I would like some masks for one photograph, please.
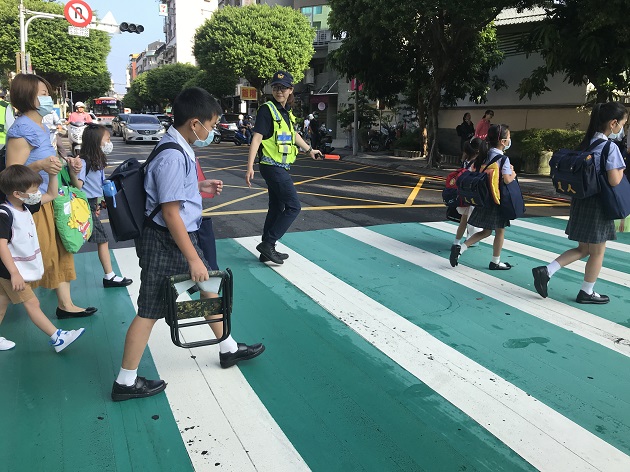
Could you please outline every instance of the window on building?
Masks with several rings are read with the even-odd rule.
[[[309,17],[311,16],[313,12],[313,8],[311,7],[303,7],[301,10],[301,12],[305,15]]]
[[[319,21],[315,22],[312,22],[312,27],[316,29],[317,30],[321,30],[321,22]]]
[[[314,7],[313,8],[313,14],[322,14],[322,6],[316,6]]]

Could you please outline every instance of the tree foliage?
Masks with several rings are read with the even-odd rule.
[[[613,99],[615,92],[630,92],[630,26],[625,15],[628,5],[627,0],[611,0],[604,2],[593,0],[566,0],[562,2],[556,2],[548,9],[546,18],[532,30],[525,42],[524,47],[528,55],[536,52],[540,53],[544,61],[543,65],[533,70],[530,76],[522,80],[518,89],[521,97],[538,95],[550,90],[547,86],[549,78],[557,74],[563,75],[566,82],[575,85],[585,85],[590,82],[596,88],[596,101],[601,102]]]
[[[106,59],[110,49],[110,37],[104,32],[92,29],[88,38],[67,35],[68,23],[62,19],[36,19],[29,25],[27,50],[30,54],[33,69],[48,80],[56,88],[66,80],[73,78],[102,77],[107,71]],[[6,73],[15,70],[16,54],[20,49],[20,36],[18,6],[20,0],[0,0],[0,45],[0,68]],[[63,14],[64,6],[56,2],[41,0],[25,0],[25,7],[31,10],[59,14]]]
[[[315,32],[304,15],[290,7],[259,5],[251,5],[246,7],[225,7],[217,12],[198,29],[195,35],[194,54],[201,68],[211,74],[222,73],[232,77],[242,77],[260,91],[277,70],[286,70],[292,74],[296,82],[301,80],[314,53],[313,44]]]
[[[139,75],[133,80],[129,89],[123,99],[123,105],[137,112],[141,111],[146,105],[152,104],[149,94],[147,84],[147,72]]]
[[[369,128],[379,121],[379,113],[369,102],[365,95],[366,94],[359,93],[358,98],[358,111],[360,127],[363,128]],[[353,92],[348,96],[352,103],[337,115],[340,126],[345,127],[354,122],[354,111],[357,93]]]
[[[85,101],[91,98],[98,97],[106,95],[110,88],[111,84],[111,75],[108,71],[94,76],[83,76],[70,78],[67,83],[68,87],[73,93],[73,101]]]
[[[146,75],[146,83],[147,93],[149,101],[165,106],[173,102],[175,98],[184,87],[186,83],[197,75],[199,71],[198,67],[188,64],[175,63],[161,66],[140,75]]]
[[[380,0],[329,0],[332,12],[328,21],[334,34],[346,36],[341,47],[332,53],[330,58],[333,66],[349,78],[356,77],[365,85],[366,93],[372,97],[388,98],[405,91],[411,98],[416,100],[420,125],[424,128],[424,116],[428,117],[428,131],[429,147],[435,150],[431,157],[437,155],[437,148],[432,144],[437,142],[438,114],[441,104],[468,97],[475,101],[483,101],[490,87],[503,85],[500,80],[491,76],[491,71],[500,64],[501,58],[492,21],[502,9],[511,6],[523,6],[532,2],[501,0],[452,0],[447,2],[439,0],[408,0],[404,2],[384,2]]]
[[[219,70],[214,73],[210,73],[204,70],[199,70],[184,86],[184,88],[193,87],[199,87],[204,89],[217,98],[221,99],[226,97],[233,96],[238,79],[231,75],[229,71]]]

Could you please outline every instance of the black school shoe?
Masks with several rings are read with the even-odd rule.
[[[605,304],[610,301],[609,297],[605,295],[601,295],[595,292],[589,295],[581,289],[576,298],[576,302],[583,304]]]
[[[279,257],[283,260],[285,260],[289,258],[289,254],[285,253],[280,253],[282,252],[275,251],[275,247],[274,246],[274,250]],[[271,260],[262,254],[260,254],[259,259],[260,262],[268,262]]]
[[[163,380],[147,380],[146,378],[138,376],[133,386],[125,386],[114,382],[111,394],[112,401],[123,401],[131,399],[149,397],[161,392],[164,391],[167,385]]]
[[[103,284],[104,288],[126,287],[127,286],[133,283],[133,280],[125,277],[120,281],[116,281],[114,280],[116,276],[115,276],[111,279],[109,279],[103,278]]]
[[[281,265],[284,261],[280,254],[275,250],[275,246],[267,242],[264,241],[256,246],[256,250],[258,250],[261,254],[263,256],[268,260],[276,264]]]
[[[87,307],[86,309],[80,312],[71,312],[63,310],[60,308],[56,308],[56,315],[58,319],[79,318],[90,316],[94,314],[94,313],[99,310],[95,307]]]
[[[259,343],[252,345],[247,345],[243,343],[237,343],[238,348],[237,351],[229,353],[220,353],[220,364],[222,368],[228,368],[243,360],[253,359],[264,352],[265,348],[264,344]]]
[[[540,266],[532,269],[532,272],[534,280],[534,286],[539,295],[544,298],[547,298],[548,294],[548,283],[550,279],[546,266]]]
[[[450,264],[452,267],[456,267],[458,264],[458,259],[460,255],[461,246],[459,245],[452,245],[451,247],[449,260]]]
[[[492,270],[510,270],[512,267],[509,263],[505,262],[495,263],[490,261],[489,265],[489,269]]]

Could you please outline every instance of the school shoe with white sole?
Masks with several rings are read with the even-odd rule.
[[[4,351],[13,349],[14,348],[16,344],[13,342],[3,337],[0,337],[0,351]]]
[[[60,329],[57,330],[57,339],[53,342],[51,339],[50,343],[54,348],[56,352],[60,352],[75,341],[84,333],[85,329],[84,328],[80,328],[76,330],[67,331],[63,331]]]
[[[510,270],[512,267],[509,263],[505,262],[493,263],[495,262],[490,262],[489,265],[489,269],[492,270]]]

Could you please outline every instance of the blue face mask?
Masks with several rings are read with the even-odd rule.
[[[37,111],[42,117],[50,114],[53,110],[54,105],[53,100],[50,96],[38,96],[39,103],[40,105],[37,109]]]
[[[207,131],[208,131],[208,136],[205,140],[201,140],[193,128],[194,133],[197,138],[197,140],[193,142],[193,146],[198,147],[205,147],[209,145],[213,142],[214,138],[214,129],[210,131],[209,132],[205,127],[200,121],[199,124]]]

